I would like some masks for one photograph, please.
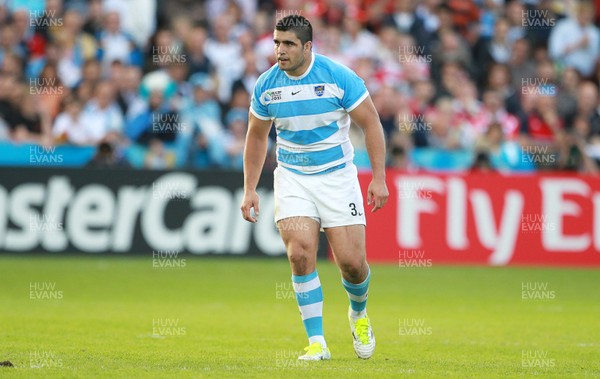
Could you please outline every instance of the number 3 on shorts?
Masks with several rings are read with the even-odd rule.
[[[355,203],[349,203],[349,206],[351,210],[351,214],[352,216],[356,216],[358,215],[358,211],[357,211]]]

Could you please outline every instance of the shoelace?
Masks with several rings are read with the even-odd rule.
[[[315,342],[304,348],[305,351],[307,351],[307,355],[313,355],[321,352],[322,348],[322,346],[317,342]]]
[[[369,324],[367,318],[364,318],[357,320],[355,326],[355,333],[358,337],[361,343],[366,344],[369,342],[369,334],[368,336]]]

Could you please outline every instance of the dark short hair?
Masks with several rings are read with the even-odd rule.
[[[312,26],[308,20],[304,17],[300,15],[290,15],[280,19],[276,24],[275,29],[279,31],[290,31],[294,32],[297,38],[299,38],[303,46],[307,41],[312,41],[313,35]]]

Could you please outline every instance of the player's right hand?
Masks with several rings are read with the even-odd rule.
[[[256,191],[249,191],[244,193],[244,195],[241,206],[242,215],[245,220],[256,224],[259,213],[259,197]],[[252,208],[254,211],[255,216],[252,215]]]

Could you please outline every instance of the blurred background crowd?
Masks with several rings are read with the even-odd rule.
[[[24,146],[41,146],[33,152],[55,152],[54,147],[68,147],[60,163],[101,167],[192,168],[227,168],[241,170],[250,94],[259,75],[274,64],[272,33],[276,19],[292,14],[302,14],[314,25],[314,50],[351,67],[366,83],[381,118],[388,144],[388,165],[406,170],[490,170],[513,171],[558,170],[596,173],[600,159],[600,33],[598,26],[600,3],[582,0],[283,0],[279,1],[245,0],[0,0],[0,155],[6,156]],[[368,158],[360,129],[352,128],[351,135],[355,148],[355,164],[368,169]],[[276,163],[272,147],[264,169],[272,169]],[[77,159],[77,149],[92,152],[85,160]]]

